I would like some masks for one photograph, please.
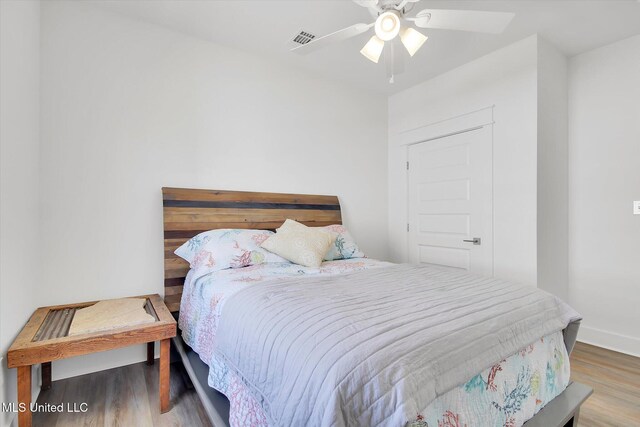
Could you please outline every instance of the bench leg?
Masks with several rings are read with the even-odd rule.
[[[578,427],[578,423],[579,417],[580,407],[579,407],[574,414],[573,418],[574,426],[574,427]]]
[[[575,412],[570,420],[566,423],[564,427],[578,427],[579,409],[581,408],[578,408]]]
[[[155,356],[155,342],[151,342],[147,343],[147,360],[146,364],[150,366],[154,364]]]
[[[28,366],[19,366],[17,374],[18,396],[18,404],[20,405],[18,415],[18,427],[32,427],[31,398],[31,365]]]
[[[42,390],[47,390],[51,388],[52,374],[52,366],[51,362],[43,362],[41,368],[41,380],[42,384],[41,386]]]
[[[170,401],[170,339],[165,339],[160,341],[159,385],[160,407],[160,412],[163,413],[169,411]]]

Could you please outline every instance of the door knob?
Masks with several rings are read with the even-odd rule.
[[[467,242],[472,243],[475,245],[481,245],[481,238],[477,237],[474,238],[470,240],[463,240],[463,242]]]

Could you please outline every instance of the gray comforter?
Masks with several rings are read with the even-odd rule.
[[[421,266],[398,265],[339,276],[280,280],[248,288],[233,295],[223,307],[218,328],[216,352],[243,380],[264,409],[271,426],[402,426],[435,398],[465,382],[478,373],[544,336],[563,329],[581,318],[576,312],[556,297],[536,288],[493,279]]]

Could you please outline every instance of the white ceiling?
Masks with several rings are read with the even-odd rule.
[[[472,0],[422,0],[415,5],[413,13],[425,8],[509,11],[517,14],[507,29],[502,35],[492,35],[440,30],[423,30],[430,39],[413,58],[406,57],[405,73],[397,76],[393,85],[388,83],[383,62],[375,65],[358,53],[370,36],[368,33],[304,56],[289,52],[290,40],[301,28],[320,36],[359,22],[370,22],[374,20],[368,11],[349,0],[252,0],[93,0],[94,4],[108,10],[173,29],[177,31],[273,59],[286,64],[309,70],[319,76],[341,81],[380,93],[395,93],[537,32],[570,56],[640,33],[640,0],[496,0],[492,1]]]

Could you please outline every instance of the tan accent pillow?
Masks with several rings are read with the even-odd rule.
[[[325,262],[326,261],[355,258],[364,258],[365,255],[359,248],[351,235],[343,225],[335,224],[329,226],[319,227],[311,227],[311,228],[323,230],[333,234],[336,236],[334,243],[324,257]],[[287,219],[277,231],[293,229],[303,227],[308,227],[303,224],[297,222],[293,220]]]
[[[278,228],[276,229],[276,233],[281,232],[293,231],[309,229],[319,229],[316,227],[309,227],[303,224],[291,219],[286,219],[284,223]]]
[[[260,245],[262,247],[292,262],[309,267],[319,267],[321,264],[325,255],[333,244],[336,238],[335,234],[327,231],[305,226],[292,220],[287,219],[283,225],[278,229],[276,234],[271,236]]]

